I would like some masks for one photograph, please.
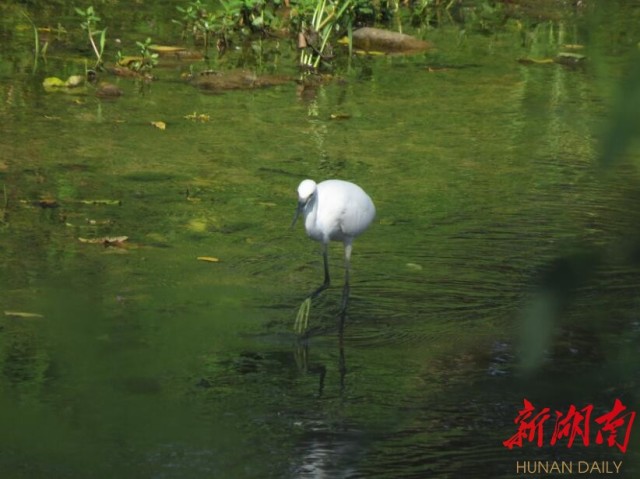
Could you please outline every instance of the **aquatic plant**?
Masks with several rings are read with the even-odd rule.
[[[182,19],[172,21],[183,27],[183,35],[190,34],[195,42],[202,42],[206,53],[211,44],[215,41],[216,49],[223,53],[234,39],[243,40],[254,34],[265,35],[269,32],[276,18],[275,12],[282,2],[278,0],[269,1],[263,0],[219,0],[216,9],[209,11],[200,0],[192,0],[185,6],[177,6],[176,8],[182,15]]]
[[[76,13],[82,18],[81,24],[81,28],[87,32],[88,38],[92,48],[96,56],[96,62],[94,68],[101,68],[103,61],[102,59],[106,42],[106,27],[100,30],[96,28],[101,19],[95,12],[93,7],[89,6],[86,10],[75,8]],[[98,35],[99,35],[98,43],[97,44],[94,37]]]
[[[40,45],[40,41],[39,36],[38,29],[28,14],[23,11],[21,13],[27,20],[31,25],[33,30],[34,36],[34,57],[33,72],[37,71],[38,63],[38,59],[41,54],[44,59],[48,45],[47,41],[41,50]]]
[[[284,32],[297,39],[300,66],[306,71],[316,71],[322,68],[331,67],[334,57],[333,43],[342,37],[349,48],[349,56],[352,52],[352,31],[358,27],[394,23],[394,30],[402,32],[402,19],[410,19],[416,26],[439,22],[443,17],[452,22],[468,19],[475,25],[474,29],[485,30],[487,26],[503,21],[502,9],[491,7],[489,0],[476,0],[463,5],[453,0],[419,0],[412,2],[402,2],[398,0],[218,0],[211,5],[199,0],[191,0],[185,5],[175,7],[182,17],[172,21],[183,28],[183,36],[189,35],[193,37],[194,42],[204,44],[205,56],[213,43],[221,54],[232,44],[251,44],[255,54],[259,57],[263,54],[261,44],[257,49],[255,41],[276,33]]]
[[[157,65],[158,61],[158,53],[153,52],[150,50],[151,42],[151,38],[148,36],[144,42],[135,41],[139,49],[141,59],[135,65],[134,70],[142,72],[146,72],[150,70]]]
[[[334,33],[347,33],[351,39],[352,23],[352,17],[346,16],[347,20],[343,26],[341,22],[343,16],[349,9],[353,9],[354,5],[353,1],[320,0],[315,3],[315,7],[310,18],[303,11],[302,15],[301,30],[298,37],[298,46],[301,50],[300,59],[300,65],[304,68],[315,70],[319,68],[321,61],[328,61],[333,55],[333,49],[329,40]]]

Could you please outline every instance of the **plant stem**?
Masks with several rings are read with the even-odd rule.
[[[6,223],[7,212],[8,206],[8,197],[6,188],[6,184],[3,183],[3,191],[4,201],[2,213],[0,220],[2,223]]]
[[[101,62],[101,56],[102,56],[97,47],[93,38],[93,34],[94,32],[89,28],[86,30],[88,31],[89,39],[95,54],[96,54],[97,59],[95,67],[99,66]]]
[[[38,65],[38,58],[40,54],[39,40],[39,36],[38,31],[36,26],[27,13],[21,10],[21,12],[31,25],[33,29],[34,33],[34,58],[33,73],[35,73],[37,69]]]

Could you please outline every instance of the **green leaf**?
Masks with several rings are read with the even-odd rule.
[[[106,32],[107,28],[106,27],[101,31],[100,40],[100,44],[101,54],[103,50],[104,52],[104,48],[106,43]]]
[[[60,78],[54,77],[48,77],[43,80],[43,86],[45,89],[50,88],[62,88],[66,86],[65,81],[61,80]]]

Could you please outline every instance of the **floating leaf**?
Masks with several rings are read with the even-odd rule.
[[[574,66],[583,64],[586,60],[588,58],[584,55],[579,54],[570,52],[560,52],[554,60],[556,63],[561,64],[567,66]]]
[[[220,261],[219,258],[207,256],[200,256],[196,258],[198,259],[196,260],[208,262],[212,262],[216,263]]]
[[[166,128],[166,123],[162,121],[153,121],[152,120],[151,125],[161,130],[165,130]]]
[[[84,86],[85,78],[79,75],[72,75],[65,81],[62,80],[56,77],[47,77],[42,83],[46,92],[61,92],[77,94],[80,93],[85,93],[84,89],[78,87]]]
[[[74,88],[80,86],[84,83],[85,79],[83,76],[79,75],[71,75],[66,81],[63,86],[70,88]]]
[[[429,73],[440,72],[445,72],[450,70],[450,68],[441,66],[427,66],[426,69]]]
[[[80,203],[92,205],[99,205],[97,204],[106,205],[121,205],[121,201],[119,200],[103,199],[95,199],[91,200],[85,199],[87,200],[79,200]]]
[[[121,77],[139,77],[140,73],[129,68],[129,67],[117,65],[112,66],[114,67],[109,68],[109,72],[116,76]]]
[[[191,113],[193,114],[185,115],[184,118],[189,120],[202,122],[206,122],[210,121],[210,116],[206,114],[198,114],[195,112]]]
[[[5,310],[4,312],[5,316],[20,318],[26,319],[43,318],[44,316],[40,314],[36,313],[25,312],[17,311],[9,311]]]
[[[176,54],[174,53],[182,52],[187,49],[183,47],[174,46],[160,45],[149,45],[148,48],[149,51],[157,53],[161,55]]]
[[[48,77],[43,80],[43,87],[46,89],[64,88],[66,86],[64,81],[56,77]]]
[[[113,221],[108,219],[106,220],[98,220],[88,219],[87,217],[86,222],[90,225],[94,226],[103,225],[109,225],[113,223]]]
[[[58,201],[52,198],[43,198],[33,203],[35,206],[39,206],[43,208],[55,208],[59,207]]]
[[[353,52],[357,55],[379,56],[387,55],[386,54],[385,52],[377,51],[366,50],[358,49],[354,49]]]
[[[553,64],[554,60],[550,58],[547,58],[537,59],[525,57],[526,58],[519,58],[517,61],[522,64]]]
[[[96,244],[101,244],[106,247],[111,246],[121,246],[129,238],[126,236],[119,236],[115,237],[94,238],[90,239],[79,237],[78,236],[78,240],[83,243]]]
[[[175,57],[176,57],[180,60],[188,61],[191,60],[200,60],[204,59],[204,55],[201,52],[186,50],[184,51],[178,51],[174,53]]]
[[[567,66],[576,66],[582,64],[588,58],[584,55],[568,52],[561,52],[554,58],[545,58],[537,59],[528,57],[520,58],[517,61],[522,64],[559,64]]]
[[[125,67],[128,67],[136,63],[142,63],[145,59],[141,56],[123,56],[117,61],[117,65]]]

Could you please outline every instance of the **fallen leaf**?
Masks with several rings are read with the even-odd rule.
[[[383,56],[387,54],[385,52],[377,51],[370,51],[359,49],[354,49],[353,52],[354,54],[358,55],[379,56]]]
[[[166,128],[166,123],[162,121],[155,121],[150,124],[161,130],[165,130]]]
[[[550,58],[547,58],[537,59],[525,57],[526,58],[519,58],[517,61],[522,64],[553,64],[554,60]]]
[[[70,88],[74,88],[80,86],[84,83],[85,79],[83,76],[79,75],[71,75],[66,81],[64,85],[66,87]]]
[[[206,114],[198,114],[195,112],[191,113],[193,114],[185,115],[184,118],[189,120],[202,122],[206,122],[210,121],[210,116]]]
[[[17,311],[8,311],[4,311],[5,316],[15,317],[19,318],[28,319],[39,318],[43,318],[44,316],[40,314],[36,313],[25,312]]]
[[[43,87],[46,89],[62,88],[66,86],[64,81],[56,77],[48,77],[43,80]]]
[[[118,66],[128,67],[132,64],[137,63],[142,63],[144,59],[142,56],[122,56],[117,62]]]
[[[121,246],[129,238],[126,236],[119,236],[115,237],[91,238],[90,239],[86,238],[78,237],[78,240],[83,243],[96,244],[101,244],[106,247],[111,246]]]
[[[59,207],[57,200],[50,198],[43,198],[33,203],[35,206],[39,206],[43,208],[55,208]]]
[[[180,52],[187,50],[183,47],[174,46],[160,45],[148,45],[149,52],[150,51],[161,54],[170,54]]]
[[[554,60],[556,63],[561,64],[567,66],[575,66],[585,62],[585,60],[588,58],[584,55],[568,52],[560,52]]]
[[[429,73],[440,72],[447,71],[450,69],[446,67],[430,66],[429,66],[426,68]]]
[[[86,221],[88,224],[93,226],[100,225],[109,225],[113,223],[113,221],[108,219],[106,220],[96,220],[87,218]]]
[[[219,259],[215,257],[203,256],[196,257],[198,258],[196,259],[200,261],[211,262],[217,262],[221,261]]]
[[[128,78],[133,77],[138,77],[140,76],[139,72],[133,70],[125,66],[115,65],[110,70],[110,72],[114,74],[115,76]]]
[[[204,55],[200,52],[196,51],[184,50],[186,51],[178,51],[174,53],[175,57],[180,60],[186,60],[184,61],[193,60],[200,60],[204,59]],[[159,54],[162,56],[162,53]]]
[[[79,200],[80,203],[91,205],[99,205],[97,204],[106,205],[121,205],[121,201],[120,200],[100,199],[94,199],[92,200]]]

